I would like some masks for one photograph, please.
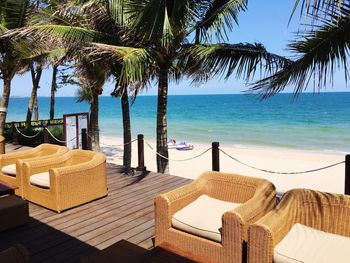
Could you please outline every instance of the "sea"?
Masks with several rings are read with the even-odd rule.
[[[342,92],[326,93],[304,93],[296,97],[292,94],[278,94],[271,98],[261,101],[258,96],[242,94],[216,95],[176,95],[168,97],[168,139],[173,138],[179,141],[187,141],[193,144],[217,141],[222,145],[246,147],[268,147],[303,150],[339,152],[346,153],[350,152],[350,93]],[[132,136],[135,137],[139,134],[144,134],[145,138],[152,140],[156,138],[156,122],[157,96],[139,96],[130,108]],[[123,137],[121,104],[118,98],[100,96],[99,112],[100,130],[101,136],[116,137]],[[60,118],[65,114],[89,111],[89,105],[85,103],[78,103],[75,97],[57,97],[55,105],[55,117]],[[20,121],[25,120],[26,112],[29,98],[10,98],[7,121]],[[38,97],[39,119],[48,119],[50,99],[46,97]]]

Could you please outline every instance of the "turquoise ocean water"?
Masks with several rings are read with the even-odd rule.
[[[317,150],[350,152],[350,93],[322,93],[320,94],[301,94],[296,101],[292,94],[279,94],[268,100],[261,102],[255,96],[247,95],[189,95],[169,96],[168,107],[168,137],[180,140],[186,140],[192,143],[218,141],[222,144],[265,147],[275,147],[305,150]],[[156,118],[157,96],[140,96],[131,107],[132,132],[134,138],[139,132],[149,139],[155,139],[156,133]],[[110,97],[100,97],[100,125],[101,135],[108,136],[122,137],[122,125],[120,100]],[[60,117],[64,114],[88,111],[89,105],[85,103],[76,103],[76,99],[71,97],[61,97],[56,99],[56,117]],[[25,120],[27,106],[29,98],[11,98],[9,108],[7,121],[18,120]],[[38,99],[41,120],[49,117],[49,98],[43,97]]]

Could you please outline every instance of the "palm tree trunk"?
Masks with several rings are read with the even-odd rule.
[[[91,131],[92,143],[94,151],[99,151],[100,146],[99,137],[99,123],[98,119],[99,105],[99,93],[95,91],[93,91],[93,100],[90,105],[90,123]]]
[[[34,112],[34,121],[38,121],[39,119],[38,105],[38,101],[37,94],[36,92],[33,108]]]
[[[8,104],[9,104],[9,100],[11,88],[11,84],[12,78],[11,74],[6,74],[6,72],[4,72],[3,79],[3,86],[4,84],[2,98],[0,104],[0,135],[3,135],[4,131],[4,127],[6,120]]]
[[[130,116],[128,95],[128,92],[127,87],[124,87],[123,90],[121,98],[122,115],[123,121],[123,137],[124,147],[123,162],[123,166],[127,167],[131,167],[131,163],[132,145],[130,142],[131,140],[131,135]]]
[[[166,158],[160,157],[162,156],[157,155],[157,171],[161,173],[169,173],[169,164],[168,157],[167,134],[167,104],[168,82],[168,71],[167,67],[161,66],[159,72],[158,95],[157,118],[157,152]]]
[[[53,66],[52,82],[51,87],[50,108],[50,118],[51,120],[54,119],[55,101],[55,94],[57,90],[57,75],[58,67],[55,63]]]
[[[37,71],[36,72],[32,64],[31,67],[31,72],[32,82],[33,86],[30,99],[29,101],[26,119],[27,124],[29,124],[32,119],[33,108],[36,106],[36,112],[37,110],[37,102],[36,104],[37,96],[37,89],[39,88],[39,84],[42,72],[42,66],[40,63],[37,67]],[[38,118],[38,113],[36,113],[36,114]]]

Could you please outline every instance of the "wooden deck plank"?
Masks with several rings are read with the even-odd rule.
[[[178,177],[149,172],[132,176],[122,174],[124,167],[108,164],[107,171],[107,176],[109,193],[107,197],[89,203],[66,211],[59,214],[34,204],[30,203],[29,208],[31,220],[27,225],[0,233],[0,251],[18,242],[22,243],[31,253],[32,262],[78,262],[81,257],[108,246],[122,239],[130,240],[146,248],[150,248],[152,244],[151,238],[154,237],[154,214],[153,199],[158,194],[166,192],[191,182],[191,180]]]

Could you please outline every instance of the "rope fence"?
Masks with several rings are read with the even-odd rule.
[[[303,174],[315,172],[327,169],[341,164],[345,163],[345,161],[338,162],[333,164],[318,168],[314,169],[307,170],[303,171],[291,172],[287,172],[275,171],[258,168],[256,167],[243,162],[227,153],[224,150],[220,149],[219,149],[223,154],[235,161],[243,165],[252,169],[267,173],[275,174],[290,175]]]
[[[29,139],[33,139],[43,132],[44,132],[44,142],[47,143],[49,142],[45,135],[45,131],[56,141],[60,143],[66,144],[68,142],[59,139],[53,134],[47,126],[42,127],[36,134],[32,135],[27,135],[20,131],[15,123],[11,126],[14,127],[17,133],[19,134],[25,138]],[[17,138],[17,134],[15,136],[13,133],[13,137],[16,142],[14,143],[18,143]],[[76,139],[76,137],[73,138],[68,141],[69,142],[70,142]]]
[[[158,156],[165,159],[169,161],[178,162],[184,162],[193,160],[198,158],[202,156],[211,150],[212,152],[212,171],[220,171],[220,152],[232,160],[242,165],[261,172],[273,174],[286,175],[291,175],[306,174],[324,170],[343,164],[345,164],[345,194],[350,194],[350,155],[345,155],[345,161],[342,161],[316,168],[302,171],[295,171],[287,172],[271,170],[260,168],[251,164],[242,161],[238,158],[228,153],[219,147],[219,142],[213,142],[211,147],[196,155],[188,158],[182,159],[172,159],[167,157],[155,150],[155,149],[148,141],[144,141],[143,135],[141,133],[138,137],[138,165],[137,170],[141,171],[146,169],[144,162],[144,143]]]
[[[30,139],[32,139],[38,136],[43,130],[44,129],[39,130],[38,133],[37,133],[34,135],[26,135],[21,132],[17,127],[16,125],[14,126],[19,134],[24,137]]]
[[[346,155],[344,161],[342,161],[316,168],[302,171],[294,171],[288,172],[271,170],[257,167],[257,166],[241,161],[240,159],[228,153],[219,147],[219,142],[213,142],[211,147],[208,148],[196,155],[188,158],[182,159],[173,159],[166,156],[160,153],[152,146],[150,142],[144,140],[143,134],[139,134],[136,138],[126,143],[114,145],[99,143],[108,147],[121,147],[126,145],[131,144],[137,141],[138,143],[138,166],[135,170],[142,171],[146,170],[144,159],[144,143],[158,156],[169,161],[176,162],[182,162],[191,161],[199,158],[204,155],[210,151],[212,151],[212,171],[220,171],[220,152],[225,156],[238,163],[249,168],[262,172],[271,174],[288,175],[293,175],[306,174],[320,171],[325,170],[345,163],[345,194],[350,194],[350,155]],[[45,126],[34,135],[25,135],[18,129],[16,125],[13,125],[16,131],[21,135],[29,139],[34,138],[42,132],[46,130],[49,135],[55,140],[60,143],[66,143],[66,141],[62,141],[55,137],[49,129]],[[86,129],[82,129],[82,138],[86,141],[90,138],[90,142],[92,141],[93,137],[87,134]],[[69,141],[76,139],[75,137]]]
[[[286,172],[270,170],[257,167],[253,165],[244,162],[226,152],[221,148],[217,148],[219,151],[229,158],[238,163],[249,168],[266,173],[274,174],[289,175],[293,175],[311,173],[323,170],[340,165],[346,163],[343,161],[317,168],[301,171]],[[208,148],[202,152],[194,156],[188,158],[182,159],[172,159],[163,155],[155,150],[153,146],[147,141],[145,141],[146,145],[160,157],[169,161],[178,162],[184,162],[193,160],[198,158],[202,156],[208,152],[214,148],[212,147]],[[66,141],[60,140],[54,136],[50,130],[46,126],[40,130],[34,135],[26,135],[21,132],[15,124],[14,126],[19,134],[24,137],[30,139],[34,138],[40,134],[45,129],[53,139],[60,143],[66,143]],[[138,141],[138,137],[126,143],[120,144],[114,145],[116,144],[105,144],[100,142],[100,145],[103,145],[107,147],[121,147],[132,143]],[[87,135],[92,141],[93,137],[87,134]],[[219,146],[219,143],[213,143],[213,145]],[[74,136],[69,142],[77,138]],[[214,170],[220,170],[219,169],[212,169]]]
[[[221,149],[218,142],[214,142],[212,147],[210,147],[198,154],[194,156],[188,158],[182,159],[174,159],[167,157],[155,150],[151,143],[147,141],[143,141],[143,135],[139,135],[138,138],[124,144],[114,145],[105,145],[111,147],[118,147],[126,145],[134,142],[139,140],[139,148],[141,144],[142,149],[141,154],[139,149],[139,160],[140,158],[140,154],[144,155],[143,142],[158,156],[169,161],[176,162],[184,162],[193,160],[198,158],[202,156],[211,150],[212,150],[212,160],[213,170],[220,171],[219,162],[219,151],[223,154],[234,161],[242,165],[261,172],[273,174],[288,175],[306,174],[315,172],[320,171],[334,167],[345,163],[345,160],[321,167],[316,168],[302,171],[297,171],[287,172],[277,171],[260,168],[242,161],[236,157],[235,157]],[[144,162],[143,157],[141,162]]]
[[[100,145],[108,147],[114,146],[112,147],[120,147],[125,146],[129,144],[133,144],[132,143],[137,141],[137,138],[134,139],[126,143],[116,145],[114,144],[109,144],[101,143],[100,141]],[[93,137],[89,135],[88,135],[91,140],[93,139]]]

